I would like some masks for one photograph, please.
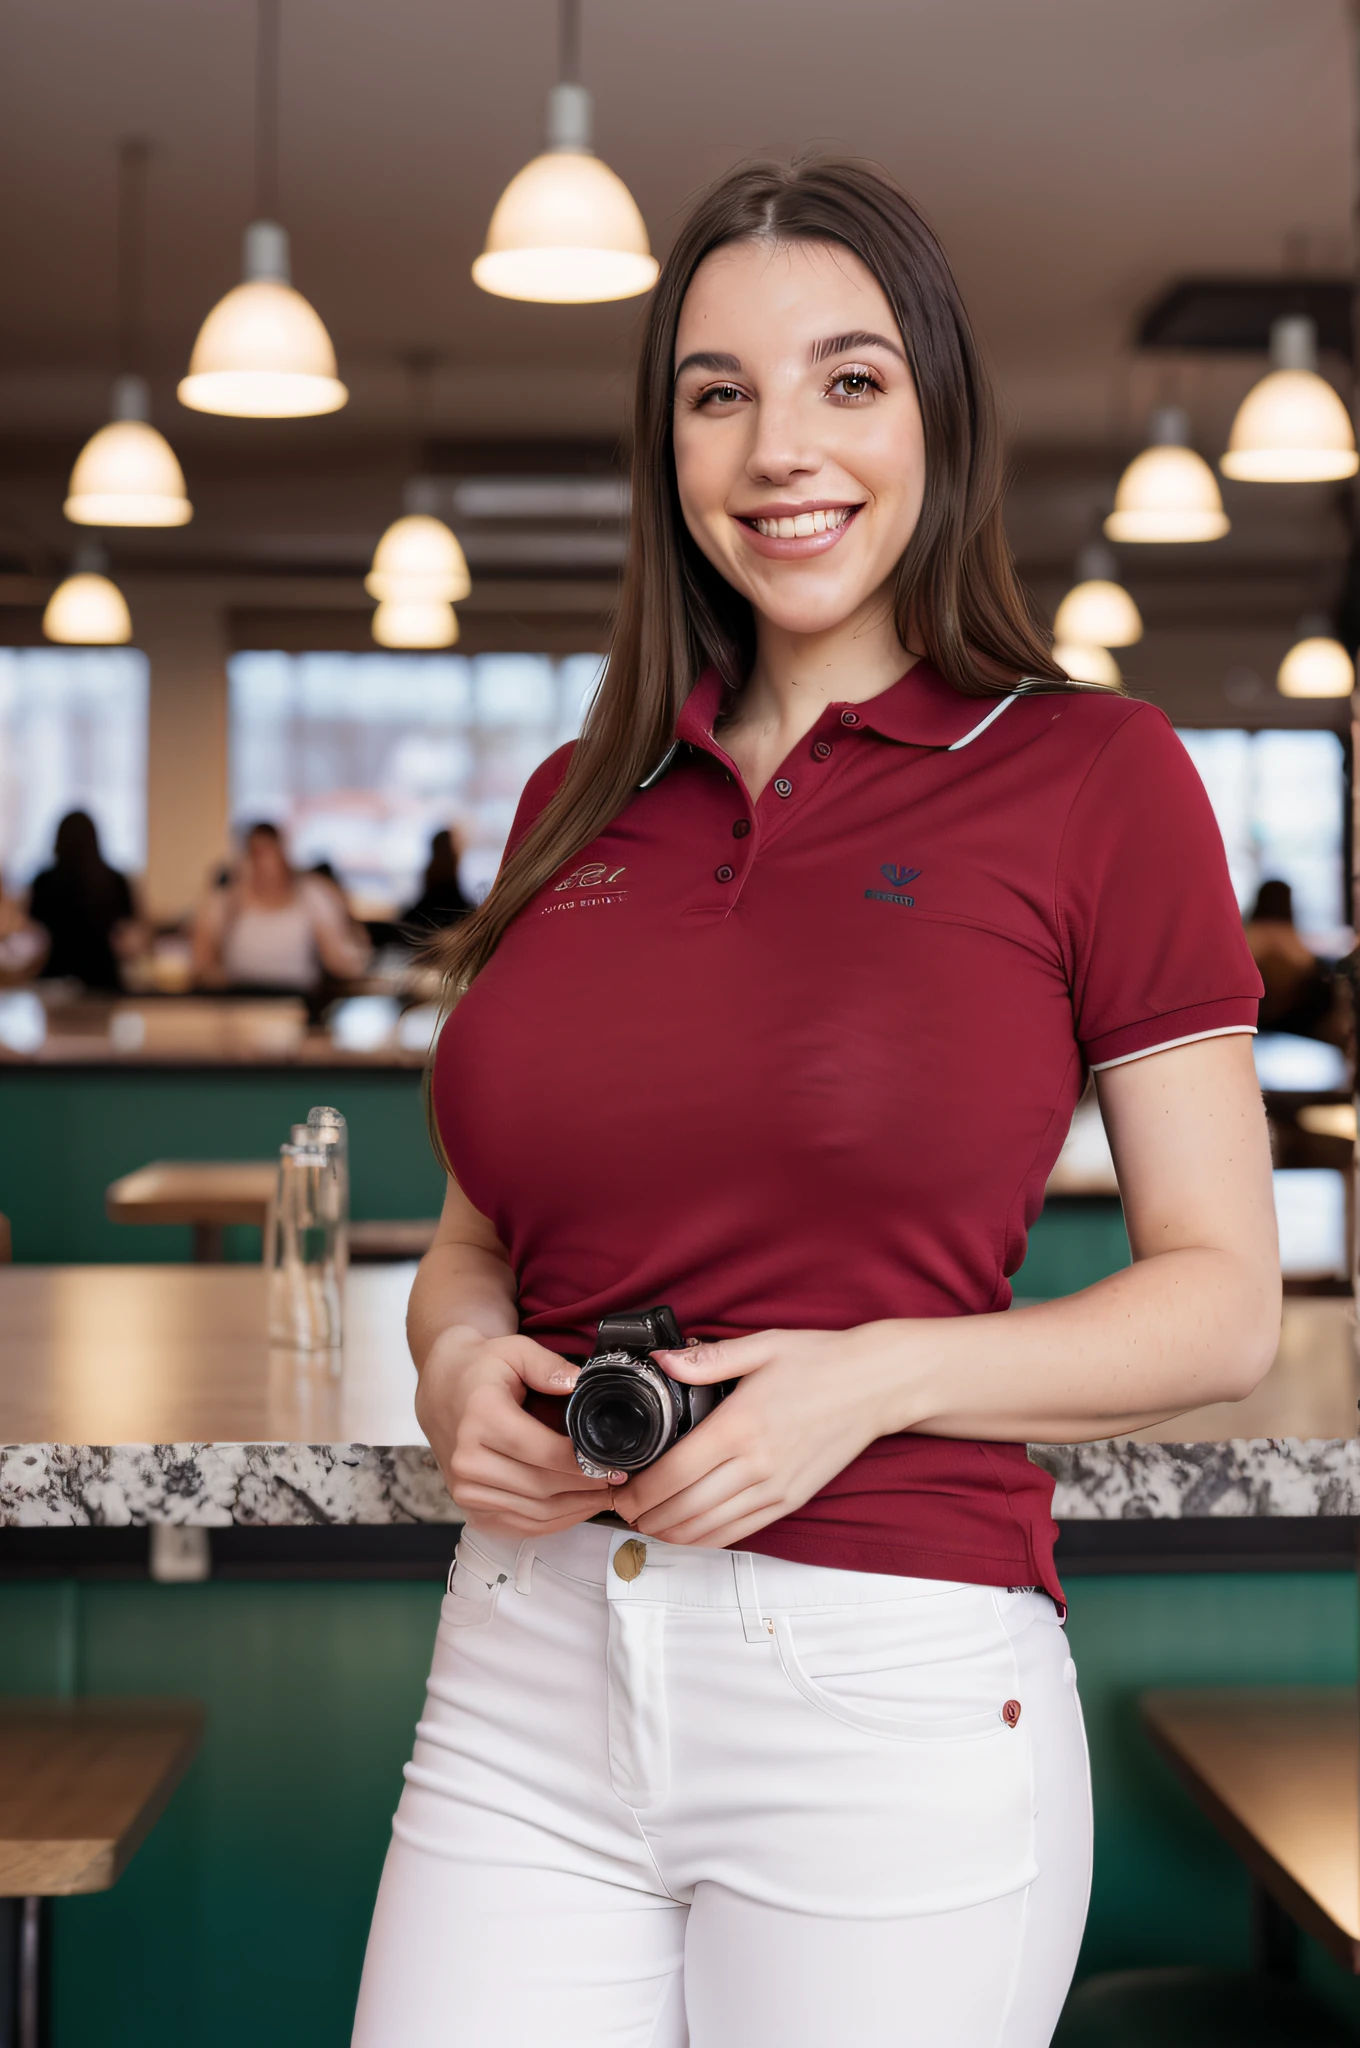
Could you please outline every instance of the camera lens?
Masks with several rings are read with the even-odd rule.
[[[597,1367],[582,1374],[568,1404],[567,1423],[572,1442],[582,1454],[596,1464],[626,1471],[640,1470],[655,1459],[666,1446],[674,1426],[673,1403],[643,1375],[635,1371]]]

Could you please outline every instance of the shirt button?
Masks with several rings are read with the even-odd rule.
[[[792,794],[793,784],[788,778],[780,777],[775,780],[773,786],[776,794],[782,798],[787,798]]]
[[[739,839],[749,835],[751,828],[750,820],[741,818],[734,822],[732,829],[733,836]]]
[[[851,710],[844,710],[839,717],[843,726],[852,727],[857,726],[860,722],[859,715]]]
[[[814,758],[824,761],[832,755],[832,745],[827,740],[819,740],[814,743],[812,750]]]
[[[715,879],[721,883],[725,883],[733,880],[734,870],[729,864],[722,864],[715,871]]]

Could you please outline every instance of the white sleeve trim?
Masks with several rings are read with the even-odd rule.
[[[1228,1035],[1257,1035],[1257,1026],[1234,1025],[1200,1032],[1176,1038],[1109,1060],[1092,1064],[1090,1072],[1099,1072],[1133,1062],[1160,1052],[1192,1043]]]

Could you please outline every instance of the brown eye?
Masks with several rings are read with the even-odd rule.
[[[868,371],[850,371],[841,373],[833,382],[831,389],[842,396],[852,398],[862,397],[881,388],[877,380]]]

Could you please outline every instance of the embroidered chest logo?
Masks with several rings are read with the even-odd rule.
[[[613,869],[607,862],[589,862],[579,866],[554,885],[554,896],[567,896],[569,900],[551,901],[542,906],[541,915],[618,903],[626,900],[627,890],[613,887],[627,871],[623,865]]]
[[[911,882],[919,877],[923,870],[888,862],[881,865],[879,872],[891,886],[887,890],[870,887],[865,889],[864,894],[866,899],[891,903],[903,907],[913,907],[915,900],[913,896],[903,893]]]

